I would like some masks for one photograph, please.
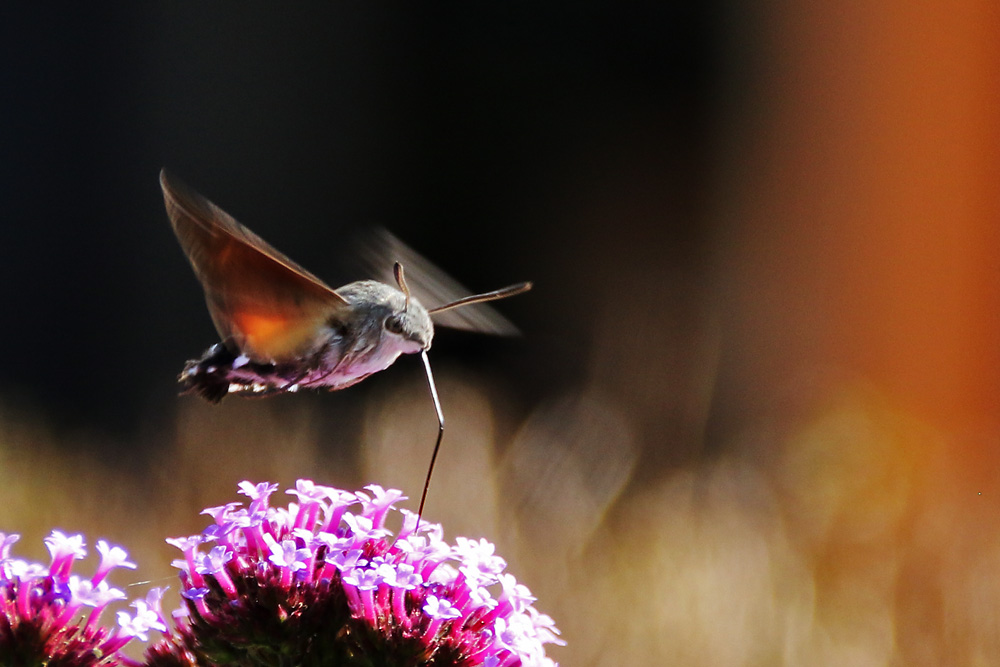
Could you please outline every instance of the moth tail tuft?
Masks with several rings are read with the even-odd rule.
[[[178,377],[178,381],[183,387],[182,394],[195,393],[210,403],[217,404],[230,392],[230,381],[227,370],[232,364],[234,358],[231,352],[223,344],[216,344],[209,348],[200,359],[186,361],[184,368]]]

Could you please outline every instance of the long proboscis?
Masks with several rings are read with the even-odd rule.
[[[439,425],[439,430],[426,477],[418,509],[417,528],[419,530],[423,510],[429,487],[430,482],[442,440],[444,431],[444,419],[428,356],[426,350],[422,350],[420,354],[423,362],[432,399]]]
[[[532,287],[532,282],[523,282],[486,293],[468,296],[453,302],[427,310],[431,315],[453,309],[458,307],[502,299],[517,295],[529,291]]]
[[[428,469],[417,513],[417,528],[419,528],[430,482],[442,441],[444,432],[444,419],[428,356],[426,350],[422,350],[421,355],[433,403],[439,426],[439,430]],[[526,292],[532,288],[532,282],[524,282],[481,294],[466,297],[427,311],[432,314],[463,306],[492,301],[505,298]],[[405,286],[402,266],[397,262],[394,267],[394,273],[401,290],[409,297],[408,290]]]

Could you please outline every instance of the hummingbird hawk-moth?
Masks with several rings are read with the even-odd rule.
[[[197,359],[186,362],[178,380],[186,390],[217,404],[227,395],[264,396],[307,389],[341,390],[391,365],[402,354],[421,354],[439,424],[439,431],[420,505],[420,515],[445,426],[427,355],[434,335],[434,316],[445,313],[440,324],[496,333],[508,333],[512,328],[493,311],[469,309],[472,316],[455,319],[452,310],[519,294],[532,288],[528,281],[487,293],[452,299],[429,310],[410,292],[400,261],[393,263],[394,285],[374,280],[358,280],[334,290],[209,201],[162,170],[160,176],[166,209],[175,233],[204,290],[208,309],[221,340]],[[432,267],[420,266],[430,285],[445,286],[437,292],[455,290],[451,282]],[[396,241],[396,248],[411,261],[423,263]]]

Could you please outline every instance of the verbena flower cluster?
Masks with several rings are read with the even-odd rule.
[[[168,624],[159,607],[165,589],[153,588],[145,598],[130,602],[135,612],[117,611],[117,625],[105,626],[100,617],[110,604],[123,605],[125,594],[107,582],[113,568],[135,568],[125,551],[102,540],[95,545],[101,561],[90,578],[72,573],[73,563],[87,555],[83,536],[54,532],[44,541],[52,557],[49,566],[13,558],[9,552],[19,536],[0,533],[0,666],[94,667],[311,666],[366,666],[555,667],[543,650],[546,643],[563,644],[551,618],[533,609],[534,596],[505,571],[506,565],[488,541],[457,538],[454,546],[443,541],[441,526],[421,521],[414,514],[403,509],[400,533],[394,537],[384,524],[402,493],[374,485],[354,494],[300,479],[292,493],[298,501],[276,508],[269,503],[278,485],[240,483],[250,504],[232,503],[204,511],[215,521],[199,535],[167,541],[181,550],[181,606]],[[162,635],[138,662],[121,651],[136,639],[147,643],[152,629]]]
[[[556,665],[545,655],[544,643],[563,644],[551,618],[534,610],[531,592],[504,571],[506,564],[488,541],[457,538],[454,546],[443,541],[441,525],[418,522],[417,515],[402,509],[402,528],[394,539],[384,522],[402,493],[371,484],[362,492],[350,493],[301,479],[290,493],[298,499],[284,507],[271,507],[270,500],[278,485],[240,483],[240,491],[251,499],[247,508],[236,502],[204,511],[215,520],[202,534],[168,541],[183,552],[184,558],[174,563],[181,569],[183,608],[179,610],[176,631],[147,651],[147,665],[167,667],[199,665],[438,665],[503,667]]]
[[[150,629],[168,630],[158,610],[162,589],[153,589],[146,600],[134,600],[135,615],[122,611],[117,613],[118,627],[111,629],[100,624],[101,614],[110,603],[125,599],[125,594],[107,583],[107,574],[116,567],[135,568],[125,551],[102,540],[96,543],[101,559],[94,576],[87,578],[72,573],[73,562],[87,556],[83,535],[67,535],[54,530],[44,541],[52,558],[49,566],[10,557],[11,546],[19,539],[19,535],[0,533],[0,666],[41,665],[75,667],[95,665],[120,665],[125,658],[118,652],[135,637],[146,641]]]

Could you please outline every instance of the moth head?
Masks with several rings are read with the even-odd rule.
[[[403,297],[401,307],[394,308],[383,320],[383,328],[388,335],[399,338],[404,348],[408,347],[408,343],[417,346],[413,349],[405,349],[406,353],[429,350],[433,336],[433,326],[428,311],[415,299],[411,295],[406,282],[402,265],[397,261],[394,265],[394,274],[400,293]]]
[[[429,349],[433,338],[433,326],[425,308],[412,298],[406,308],[402,310],[391,312],[385,317],[382,323],[384,334],[398,340],[398,346],[406,353],[414,353]]]

